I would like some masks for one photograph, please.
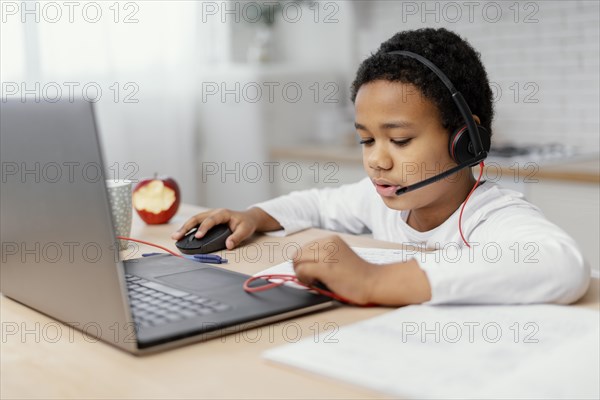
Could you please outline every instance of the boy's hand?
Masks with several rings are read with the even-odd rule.
[[[181,239],[189,230],[199,225],[198,229],[194,236],[200,238],[213,227],[220,224],[227,224],[233,233],[227,238],[226,243],[227,249],[232,249],[255,232],[257,228],[257,223],[254,215],[248,211],[244,212],[235,211],[227,209],[215,209],[198,214],[186,221],[182,227],[171,235],[172,239],[177,240]]]
[[[359,256],[338,236],[331,236],[303,245],[294,258],[294,269],[299,280],[306,284],[313,284],[317,281],[326,285],[330,290],[356,304],[360,305],[370,303],[372,298],[371,293],[374,277],[379,267],[368,262]]]
[[[415,259],[386,265],[377,265],[368,262],[359,256],[338,236],[331,236],[303,246],[294,260],[294,269],[299,280],[306,284],[313,284],[317,281],[326,285],[330,290],[339,295],[358,305],[371,304],[394,306],[399,306],[411,304],[419,304],[430,300],[432,295],[430,283],[426,274]]]
[[[226,243],[227,250],[233,249],[255,232],[260,232],[277,230],[282,228],[276,220],[260,208],[251,208],[243,212],[226,209],[216,209],[197,214],[184,223],[182,227],[171,235],[172,239],[177,240],[181,239],[189,230],[199,225],[199,227],[194,236],[201,239],[213,226],[221,224],[227,224],[233,233],[227,238]]]

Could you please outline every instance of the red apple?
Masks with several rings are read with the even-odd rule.
[[[175,180],[169,177],[160,177],[155,174],[154,178],[146,179],[139,182],[134,189],[132,199],[133,206],[142,220],[149,224],[163,224],[168,222],[176,213],[179,207],[180,201],[180,190]]]

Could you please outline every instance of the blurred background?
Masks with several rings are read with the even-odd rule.
[[[1,1],[0,70],[3,98],[20,98],[24,101],[57,101],[82,96],[95,104],[108,173],[121,178],[139,179],[158,173],[176,178],[182,190],[183,201],[210,207],[246,208],[253,203],[295,190],[354,182],[364,177],[353,122],[353,107],[349,99],[349,87],[360,62],[397,31],[426,27],[447,27],[467,39],[480,53],[492,83],[496,112],[492,153],[484,177],[520,191],[578,240],[597,269],[600,218],[598,156],[600,145],[599,28],[599,1],[472,1],[468,2],[362,1]]]

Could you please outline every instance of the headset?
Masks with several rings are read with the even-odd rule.
[[[400,55],[410,57],[422,63],[438,76],[451,93],[453,100],[457,106],[466,124],[455,131],[450,135],[449,146],[449,153],[451,157],[458,165],[444,172],[414,184],[400,188],[396,191],[396,195],[401,195],[407,192],[415,190],[438,181],[459,171],[465,168],[477,165],[486,158],[491,144],[491,136],[488,130],[480,125],[476,124],[469,107],[461,93],[456,89],[450,80],[436,65],[426,58],[422,56],[409,51],[392,51],[385,54]]]

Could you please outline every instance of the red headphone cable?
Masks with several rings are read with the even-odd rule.
[[[466,246],[470,248],[469,244],[466,240],[463,234],[461,221],[462,219],[462,215],[467,202],[472,194],[479,185],[483,173],[484,167],[484,163],[482,160],[479,165],[480,167],[480,171],[479,175],[475,184],[466,198],[461,208],[461,210],[459,216],[459,232],[462,239]]]
[[[295,275],[285,274],[266,274],[264,275],[259,275],[248,278],[243,285],[244,290],[249,293],[255,293],[275,288],[284,284],[287,282],[292,282],[299,285],[316,292],[319,294],[329,297],[340,302],[353,305],[358,305],[344,297],[332,292],[313,285],[308,285],[300,281]],[[269,283],[262,285],[253,287],[249,286],[252,282],[263,279]],[[369,307],[374,306],[374,304],[359,305],[365,307]],[[277,282],[272,282],[271,279],[280,280]]]
[[[137,239],[121,236],[116,236],[117,239],[131,241],[151,246],[158,248],[165,251],[174,256],[184,258],[186,258],[181,255],[174,252],[165,247],[149,242],[143,240]]]

